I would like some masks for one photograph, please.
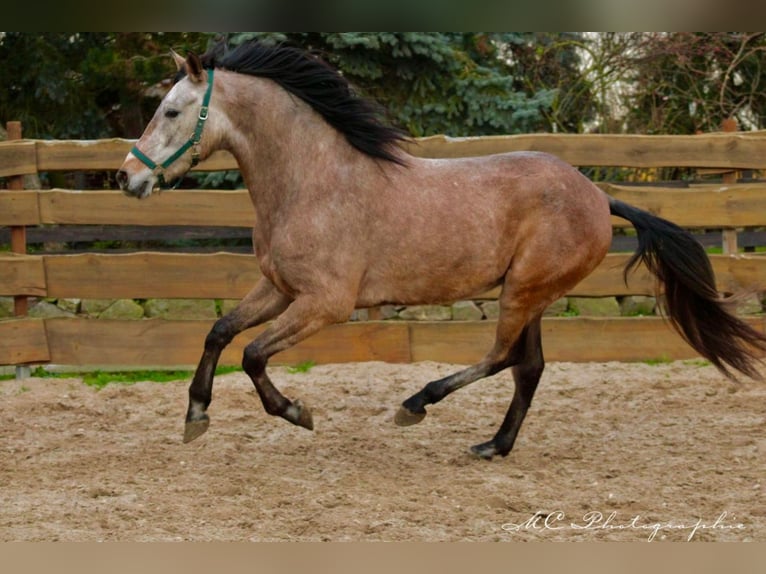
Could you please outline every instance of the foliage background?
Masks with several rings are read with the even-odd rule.
[[[763,129],[766,110],[766,71],[763,64],[766,39],[763,33],[714,32],[698,33],[559,33],[431,32],[375,33],[241,33],[224,36],[231,45],[257,35],[267,41],[287,41],[319,53],[343,72],[360,92],[379,101],[390,113],[393,121],[417,136],[441,133],[457,136],[537,132],[611,132],[683,134],[718,130],[723,119],[735,117],[743,129]],[[208,33],[109,33],[5,32],[0,37],[0,121],[21,120],[26,138],[88,139],[107,137],[137,137],[151,116],[174,70],[168,50],[202,52],[223,35]]]

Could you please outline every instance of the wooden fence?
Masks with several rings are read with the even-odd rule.
[[[197,254],[163,253],[29,255],[23,253],[26,227],[53,225],[101,225],[250,227],[253,222],[253,212],[246,191],[167,191],[140,202],[113,190],[20,190],[18,176],[61,170],[116,170],[134,142],[116,139],[95,141],[9,141],[0,143],[0,177],[9,178],[8,190],[0,190],[0,226],[11,226],[15,252],[0,254],[0,296],[15,296],[18,318],[0,321],[0,365],[40,364],[124,366],[194,365],[212,321],[147,319],[123,321],[81,318],[24,318],[26,297],[77,298],[240,298],[255,282],[260,274],[253,256],[229,253]],[[454,139],[442,137],[420,139],[409,147],[412,154],[428,157],[450,157],[518,150],[546,150],[577,166],[678,167],[713,169],[723,173],[723,183],[692,184],[686,187],[636,187],[599,183],[608,193],[692,229],[720,229],[723,254],[711,256],[721,291],[766,290],[766,255],[737,253],[737,232],[766,226],[766,183],[736,183],[737,170],[766,170],[766,134],[758,132],[678,136],[578,135],[548,134]],[[494,333],[493,321],[467,322],[364,321],[332,326],[275,358],[276,362],[341,362],[375,360],[398,362],[429,360],[468,363],[476,361],[490,348]],[[611,318],[545,318],[542,327],[547,360],[585,361],[694,358],[695,354],[659,317]],[[572,291],[573,296],[653,295],[653,281],[641,268],[625,287],[621,272],[628,255],[612,252],[595,272]],[[221,364],[239,364],[243,346],[261,329],[256,327],[237,337],[222,357]],[[207,171],[237,169],[232,156],[218,152],[196,169]],[[766,329],[763,316],[747,317],[756,328]],[[630,225],[614,218],[615,228]],[[480,297],[497,297],[495,290]]]

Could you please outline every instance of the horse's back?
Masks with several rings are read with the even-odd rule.
[[[600,245],[611,240],[611,225],[608,197],[586,177],[571,165],[548,153],[532,151],[499,153],[480,157],[420,161],[415,167],[425,175],[415,176],[416,181],[420,180],[423,190],[416,189],[411,193],[424,195],[435,213],[450,217],[457,223],[470,227],[478,223],[512,241],[514,245],[533,238],[554,237],[557,243],[575,244],[584,241]]]

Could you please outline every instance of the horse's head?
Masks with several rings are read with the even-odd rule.
[[[192,53],[185,60],[173,51],[173,56],[179,69],[185,71],[185,77],[174,85],[161,102],[152,119],[133,149],[129,153],[116,175],[117,183],[126,194],[139,198],[149,197],[154,189],[164,187],[166,183],[181,177],[200,160],[200,141],[207,116],[213,81],[213,70],[204,70],[199,58]]]

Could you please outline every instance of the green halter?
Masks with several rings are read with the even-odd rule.
[[[174,153],[162,163],[158,164],[152,160],[135,146],[131,149],[131,153],[154,172],[157,176],[157,178],[160,188],[168,188],[162,172],[182,156],[187,150],[192,149],[192,160],[191,167],[196,166],[199,162],[199,152],[198,145],[200,141],[205,122],[208,117],[208,108],[211,96],[213,83],[214,71],[212,68],[208,70],[208,85],[203,100],[194,132],[190,138]],[[175,189],[181,181],[178,177],[177,183],[170,189]]]

